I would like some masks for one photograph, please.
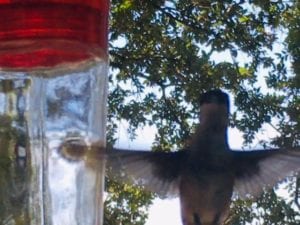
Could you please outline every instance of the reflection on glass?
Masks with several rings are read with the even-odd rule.
[[[30,171],[27,169],[29,164],[28,149],[28,131],[27,122],[25,118],[25,103],[28,92],[27,88],[30,84],[30,80],[26,79],[17,79],[13,80],[1,80],[0,83],[0,145],[0,197],[1,201],[0,208],[0,218],[1,224],[29,224],[29,211],[27,207],[27,203],[29,200],[29,183]]]
[[[102,217],[100,210],[102,202],[104,163],[99,152],[99,148],[105,145],[106,88],[107,82],[106,77],[107,63],[96,62],[98,63],[79,72],[73,72],[67,75],[50,77],[41,73],[40,76],[22,76],[18,73],[14,74],[15,79],[0,79],[0,182],[0,219],[5,224],[51,224],[55,225],[64,224],[93,225],[101,223]],[[5,78],[5,73],[1,72],[1,78]]]

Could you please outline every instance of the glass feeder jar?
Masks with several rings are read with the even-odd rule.
[[[109,0],[0,0],[0,203],[0,224],[10,225],[102,225],[102,211],[104,175],[104,160],[101,156],[101,149],[105,148],[106,104],[107,93],[108,55],[107,49]]]

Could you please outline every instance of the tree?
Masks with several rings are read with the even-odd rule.
[[[129,0],[113,0],[111,4],[110,39],[110,67],[111,65],[108,124],[109,143],[113,143],[120,119],[127,120],[130,126],[128,131],[134,139],[136,129],[145,125],[156,126],[157,132],[153,148],[167,151],[183,147],[192,133],[198,118],[198,101],[200,93],[215,88],[220,88],[233,94],[235,107],[232,111],[231,126],[237,127],[244,135],[245,145],[253,143],[256,135],[266,123],[280,134],[272,140],[260,140],[263,146],[294,146],[300,144],[300,50],[299,32],[300,20],[299,1],[262,1],[250,0],[222,1],[216,0],[212,1],[200,0],[186,1],[182,0],[172,1],[155,0],[151,1]],[[232,206],[232,213],[227,224],[242,224],[246,221],[263,218],[264,224],[299,224],[299,211],[292,202],[298,203],[299,186],[291,182],[290,193],[296,201],[288,202],[282,201],[273,191],[267,193],[255,202],[236,200]],[[108,195],[105,224],[144,224],[147,214],[146,210],[154,196],[127,185],[120,185],[107,179],[107,189],[112,191]],[[215,56],[222,53],[227,54],[227,59],[217,61]],[[263,209],[265,213],[256,213],[257,206]],[[261,87],[262,82],[267,88]]]

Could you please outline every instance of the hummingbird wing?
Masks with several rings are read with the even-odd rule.
[[[235,181],[234,190],[241,198],[245,197],[249,195],[254,197],[258,197],[262,192],[264,188],[270,188],[280,181],[289,176],[294,175],[300,172],[300,147],[297,148],[279,149],[259,150],[249,151],[232,151],[234,159],[235,175]]]
[[[186,151],[170,152],[159,152],[139,151],[115,149],[108,153],[107,162],[108,174],[114,177],[113,178],[122,182],[128,182],[132,184],[142,186],[146,189],[157,194],[162,198],[169,197],[173,197],[178,195],[178,180],[182,166],[185,160],[186,155]]]

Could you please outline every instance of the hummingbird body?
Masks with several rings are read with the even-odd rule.
[[[293,148],[246,151],[234,151],[229,148],[227,137],[227,130],[229,114],[229,96],[220,90],[213,90],[203,94],[200,101],[200,123],[189,145],[185,149],[175,152],[155,152],[135,151],[115,149],[108,153],[108,166],[116,179],[129,181],[134,184],[140,185],[162,197],[176,196],[180,198],[182,221],[183,225],[222,225],[228,214],[233,191],[241,197],[253,196],[258,197],[265,187],[269,188],[287,176],[300,172],[300,147]]]
[[[234,177],[231,171],[215,171],[205,170],[201,171],[201,168],[196,176],[195,172],[196,171],[191,172],[195,175],[191,176],[190,170],[186,173],[183,172],[179,185],[179,192],[181,208],[181,212],[183,225],[219,225],[226,218],[228,211],[233,188]]]
[[[191,143],[187,159],[186,164],[183,168],[179,183],[179,192],[181,208],[181,212],[183,225],[220,225],[224,219],[226,219],[233,190],[234,180],[234,174],[230,167],[232,156],[228,154],[227,133],[226,129],[227,125],[227,117],[228,111],[225,105],[206,104],[204,113],[200,115],[200,119],[205,121],[198,128]]]

